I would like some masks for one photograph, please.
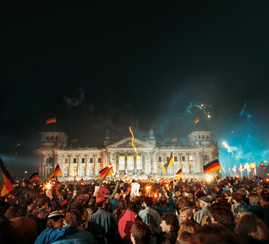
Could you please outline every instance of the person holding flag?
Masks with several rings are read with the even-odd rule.
[[[4,164],[1,158],[0,159],[0,165],[2,172],[4,180],[4,185],[1,191],[1,196],[4,196],[8,194],[14,187],[15,181],[14,183],[13,177],[12,177],[7,169]]]

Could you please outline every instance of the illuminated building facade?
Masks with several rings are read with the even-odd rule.
[[[39,170],[40,177],[48,177],[53,171],[58,163],[63,174],[62,180],[72,180],[76,175],[77,179],[89,179],[99,175],[99,171],[103,168],[110,162],[113,166],[114,174],[119,177],[128,175],[136,177],[144,175],[152,176],[165,177],[169,176],[174,177],[176,172],[182,168],[182,177],[200,178],[203,174],[203,165],[218,158],[219,153],[219,149],[213,137],[213,131],[194,131],[188,135],[189,143],[179,145],[177,141],[165,146],[156,146],[156,142],[152,129],[148,138],[144,140],[134,139],[134,143],[137,149],[137,155],[132,145],[132,138],[130,137],[114,142],[106,135],[103,148],[79,147],[70,147],[67,143],[68,136],[62,132],[41,132],[41,147],[35,151],[38,156],[40,165]],[[174,162],[165,172],[161,170],[173,151],[174,157]]]

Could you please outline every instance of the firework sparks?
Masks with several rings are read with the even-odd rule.
[[[134,135],[132,131],[131,127],[129,127],[129,130],[132,136],[132,145],[135,151],[137,156],[138,156],[138,153],[135,145],[134,144]]]
[[[186,112],[185,110],[185,114],[192,114],[191,109],[192,107],[196,107],[202,111],[203,111],[204,114],[209,118],[211,117],[210,113],[206,111],[207,106],[208,107],[212,107],[209,105],[196,102],[194,103],[190,103],[189,107],[188,105]]]
[[[233,154],[233,152],[230,147],[226,142],[222,142],[223,146],[227,149],[229,150],[227,150],[228,152]]]

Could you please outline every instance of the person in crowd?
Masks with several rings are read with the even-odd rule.
[[[161,217],[165,212],[169,212],[173,213],[174,211],[174,203],[172,199],[170,198],[168,198],[168,196],[166,192],[166,191],[164,191],[159,198],[159,202],[154,208],[160,215]]]
[[[178,232],[178,236],[179,235],[183,232],[187,232],[191,234],[193,234],[199,229],[197,225],[193,222],[189,220],[186,220],[182,222],[180,226],[180,228]]]
[[[235,226],[234,216],[232,211],[229,208],[221,206],[219,207],[212,207],[210,210],[211,217],[211,221],[214,225],[214,223],[218,223],[223,225],[231,231],[233,231]]]
[[[201,228],[195,233],[191,236],[191,244],[214,244],[218,243],[225,244],[239,244],[239,243],[236,237],[232,232],[222,225],[220,224],[212,224],[210,225],[206,225]]]
[[[210,212],[209,208],[210,204],[210,199],[208,197],[204,196],[198,199],[198,204],[201,209],[202,210],[197,211],[194,216],[194,220],[199,224],[201,225],[202,223],[203,218],[207,216],[210,217]]]
[[[269,229],[269,212],[263,209],[262,208],[261,203],[260,205],[261,197],[256,193],[250,193],[249,196],[249,201],[251,206],[250,208],[250,212],[254,214],[262,220],[266,225]]]
[[[177,239],[179,228],[179,222],[176,215],[172,213],[168,212],[165,212],[161,217],[162,222],[161,223],[160,225],[162,229],[162,232],[164,232],[164,241],[161,243],[164,244],[175,244]]]
[[[82,227],[82,220],[83,218],[80,212],[78,211],[72,210],[66,219],[67,226],[74,226],[78,229],[77,230],[75,233],[66,235],[52,243],[55,244],[75,243],[78,244],[97,244],[97,242],[93,234],[87,231],[84,231]]]
[[[150,243],[151,232],[149,226],[146,224],[140,221],[138,221],[134,223],[132,227],[131,238],[132,243],[135,244],[146,244]]]
[[[50,213],[47,219],[47,229],[44,230],[38,237],[35,242],[35,244],[49,244],[55,242],[60,239],[67,235],[75,233],[77,230],[75,226],[73,226],[63,227],[64,223],[64,215],[60,212],[56,211]]]
[[[141,217],[142,221],[148,225],[151,231],[151,235],[150,242],[152,244],[156,244],[157,242],[157,238],[161,232],[161,228],[160,226],[161,222],[161,218],[158,212],[152,208],[153,202],[152,198],[150,197],[145,197],[143,202],[142,205],[145,208],[139,212],[139,216]]]
[[[117,225],[112,213],[105,210],[105,198],[101,197],[100,197],[96,199],[96,202],[98,209],[96,213],[92,214],[90,221],[89,219],[88,227],[88,231],[94,234],[98,242],[98,238],[102,240],[106,239],[108,244],[111,243],[115,243],[115,241],[117,241],[115,237],[116,235]]]
[[[253,244],[257,243],[264,243],[268,242],[269,238],[269,236],[268,229],[263,221],[254,214],[250,213],[248,213],[241,217],[235,228],[235,231],[237,234],[245,236],[249,242],[249,243]]]
[[[126,201],[124,200],[120,200],[119,203],[118,207],[115,211],[114,209],[113,215],[115,219],[116,223],[118,223],[119,217],[124,211],[125,213],[126,207]]]
[[[196,224],[199,229],[202,226],[196,222],[193,218],[194,214],[193,216],[193,210],[189,207],[185,207],[181,209],[180,210],[180,223],[181,223],[185,221],[189,220],[195,224]]]
[[[113,199],[110,204],[110,210],[113,214],[114,210],[115,210],[117,209],[119,204],[120,192],[116,192]]]
[[[136,212],[135,214],[136,203],[133,201],[132,201],[128,203],[128,205],[126,211],[123,212],[120,216],[118,222],[118,229],[120,236],[125,243],[131,243],[131,232],[133,223],[136,221]]]

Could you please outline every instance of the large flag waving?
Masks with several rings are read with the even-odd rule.
[[[45,122],[47,123],[45,124],[56,123],[56,117],[49,119]]]
[[[173,153],[171,153],[170,157],[167,162],[164,166],[162,170],[164,171],[168,170],[167,169],[174,161]]]
[[[107,166],[100,171],[99,171],[101,179],[103,180],[108,176],[114,173],[113,168],[110,162]]]
[[[12,177],[7,169],[4,164],[1,158],[0,159],[0,165],[3,175],[3,176],[5,183],[3,187],[1,192],[1,196],[5,196],[7,194],[14,188],[13,184],[15,183]]]
[[[39,178],[39,173],[37,172],[35,173],[33,173],[29,178],[30,182],[35,181],[33,180],[38,180]]]
[[[209,173],[214,172],[218,170],[222,170],[222,168],[221,167],[218,159],[216,159],[203,166],[203,169],[205,173]]]
[[[62,175],[61,169],[60,168],[58,163],[54,171],[48,178],[52,178],[56,176]]]

